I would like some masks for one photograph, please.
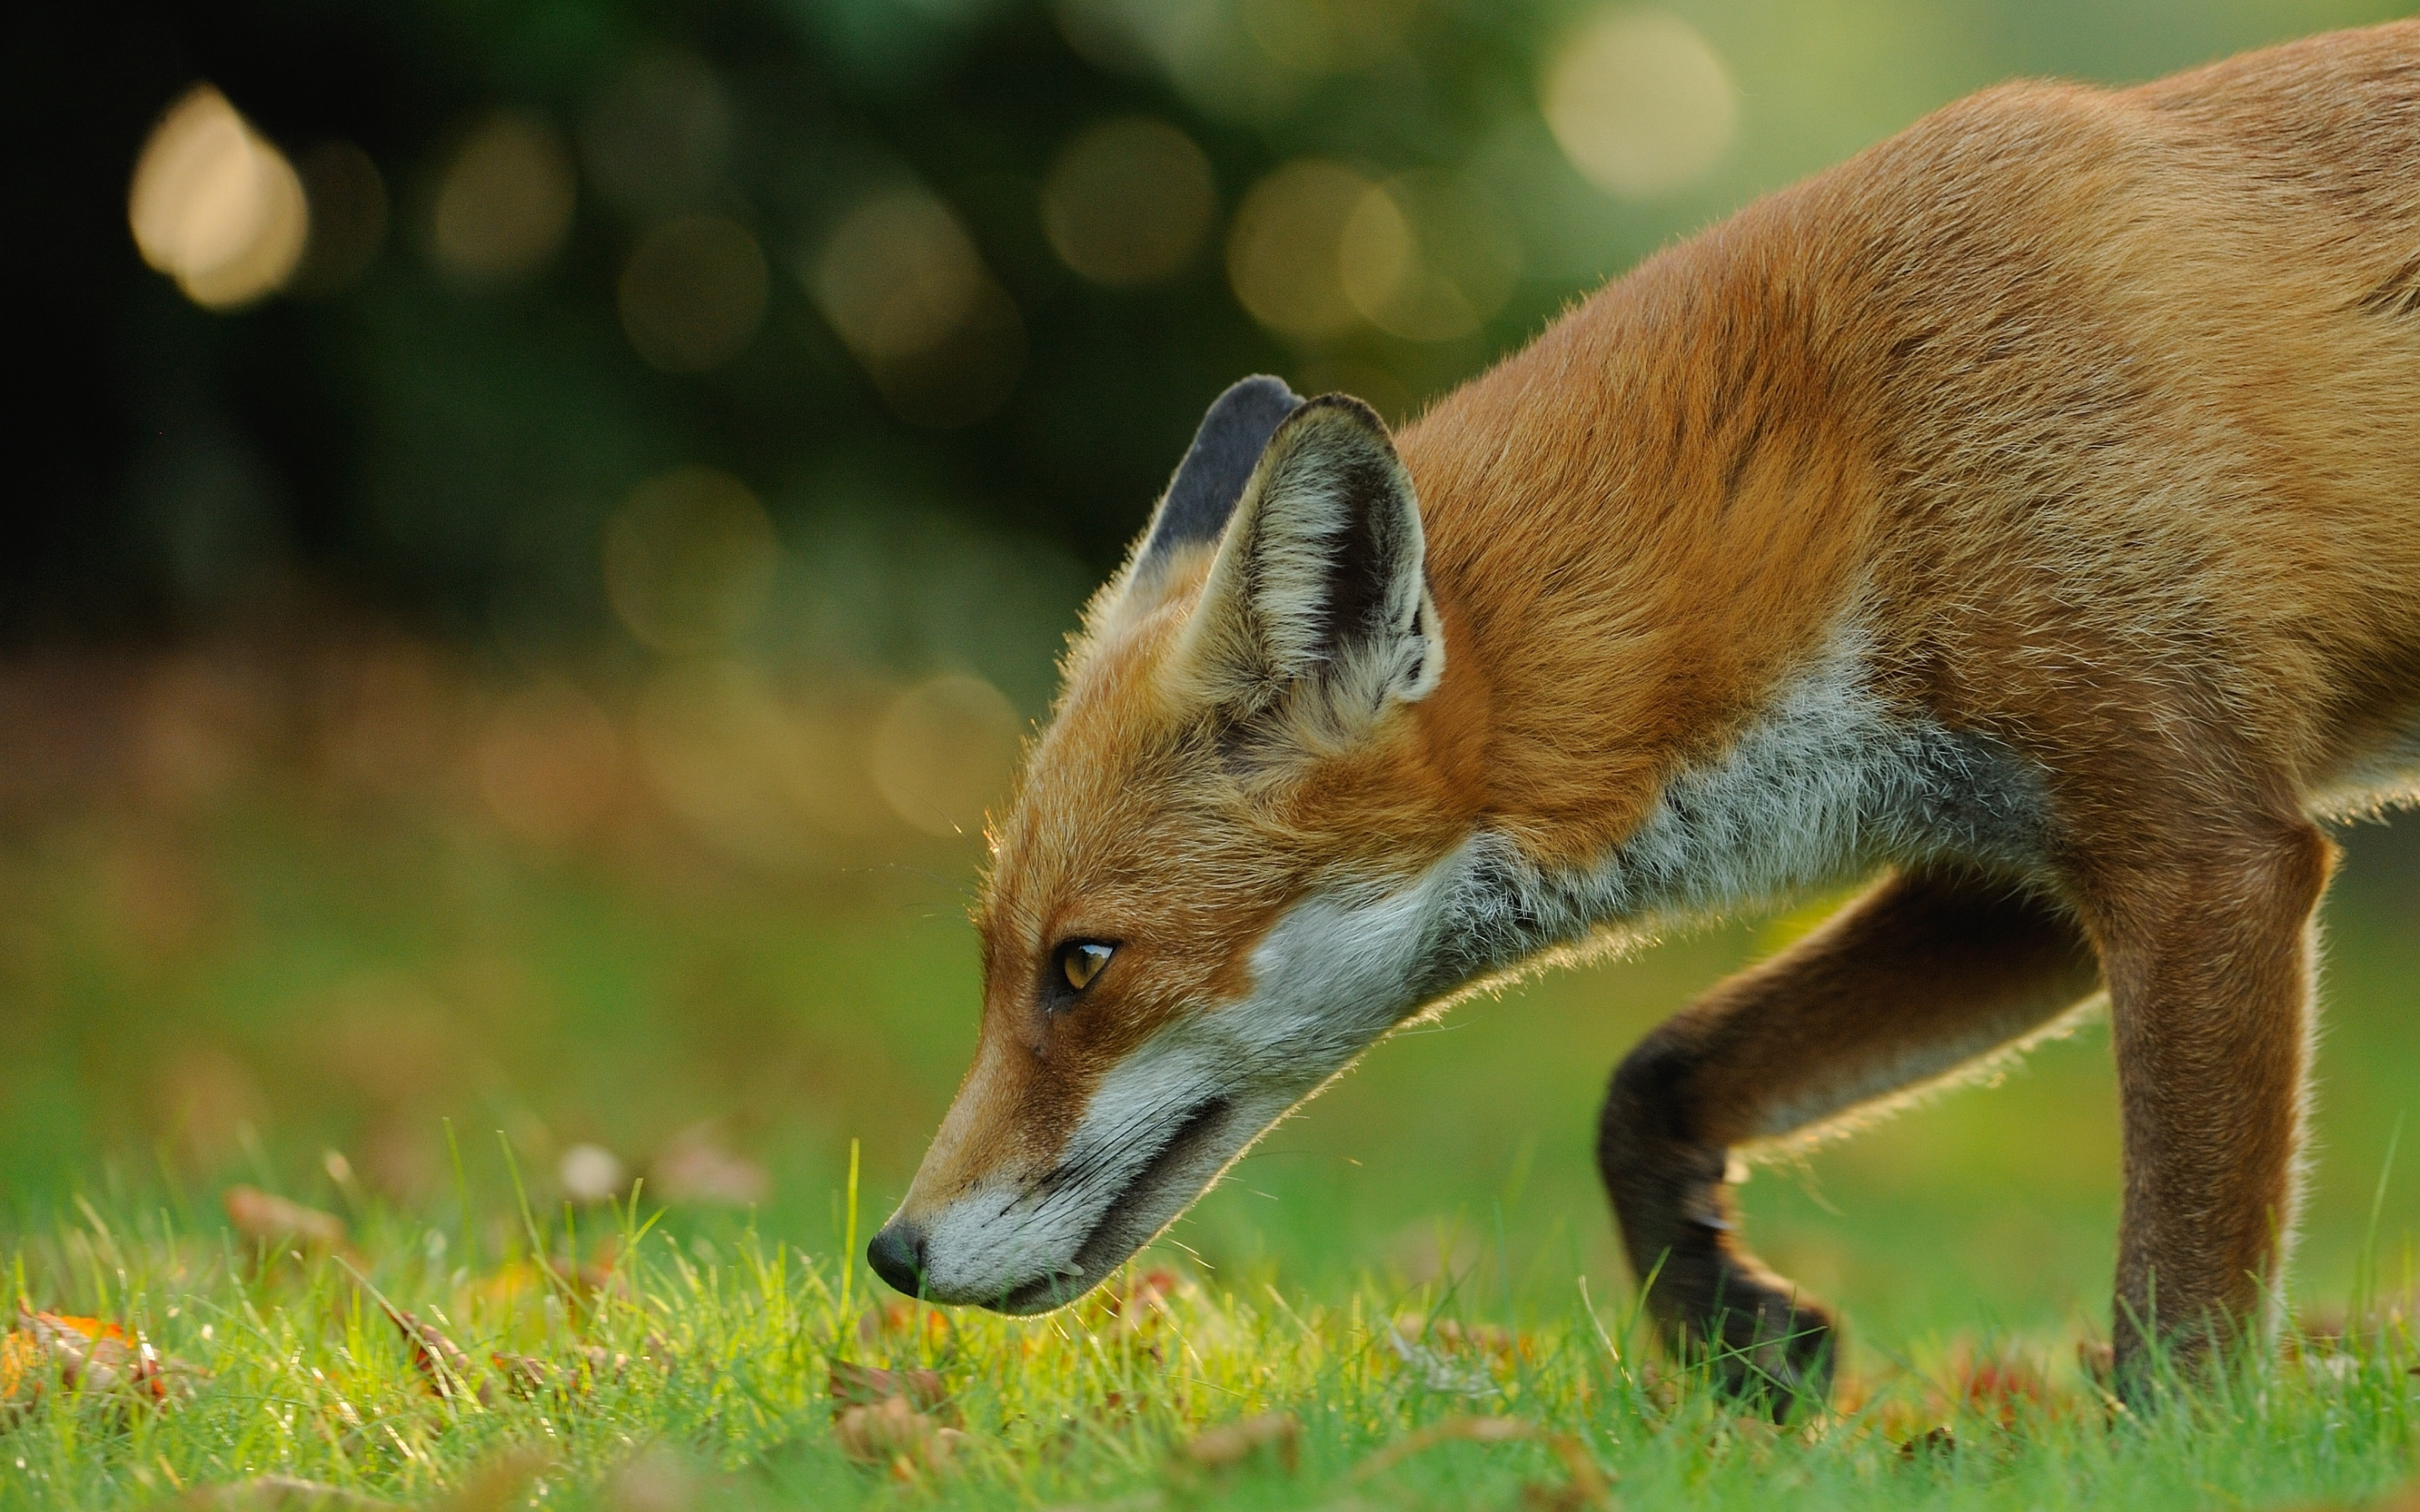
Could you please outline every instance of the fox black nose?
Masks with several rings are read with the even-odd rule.
[[[923,1288],[925,1238],[923,1230],[910,1223],[894,1221],[879,1230],[868,1243],[866,1257],[869,1266],[892,1288],[908,1296],[919,1296]]]

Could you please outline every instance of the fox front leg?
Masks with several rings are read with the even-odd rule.
[[[1913,872],[1888,877],[1780,955],[1727,980],[1647,1037],[1617,1069],[1602,1118],[1598,1155],[1629,1257],[1660,1329],[1684,1354],[1706,1356],[1723,1388],[1785,1414],[1795,1398],[1826,1394],[1836,1345],[1832,1319],[1758,1261],[1738,1240],[1722,1177],[1733,1146],[1782,1137],[1947,1074],[2049,1023],[2092,991],[2099,972],[2091,946],[2060,906],[1978,875]]]

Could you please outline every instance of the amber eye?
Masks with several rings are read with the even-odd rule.
[[[1073,941],[1063,945],[1058,951],[1058,970],[1069,989],[1078,993],[1084,990],[1111,959],[1115,948],[1109,944],[1094,941]]]

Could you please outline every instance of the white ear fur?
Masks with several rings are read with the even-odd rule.
[[[1198,693],[1226,707],[1251,709],[1306,688],[1346,722],[1373,717],[1392,702],[1417,701],[1435,689],[1443,673],[1445,651],[1439,618],[1426,583],[1422,527],[1412,484],[1379,417],[1357,400],[1333,394],[1305,404],[1277,429],[1242,493],[1189,622],[1176,661]]]

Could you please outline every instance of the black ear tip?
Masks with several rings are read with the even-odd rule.
[[[1170,486],[1144,551],[1145,558],[1180,544],[1214,540],[1219,535],[1264,449],[1280,425],[1304,403],[1281,379],[1261,374],[1232,384],[1212,403]]]
[[[1235,381],[1212,403],[1202,424],[1205,429],[1214,424],[1250,424],[1264,419],[1268,430],[1306,402],[1280,378],[1267,375],[1254,375]]]

